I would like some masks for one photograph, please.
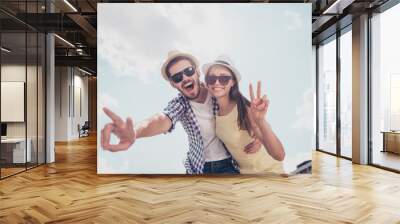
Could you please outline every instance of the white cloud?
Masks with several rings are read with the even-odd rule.
[[[159,78],[161,65],[168,52],[172,50],[178,50],[188,52],[199,58],[215,58],[217,55],[213,52],[224,53],[232,47],[229,37],[237,33],[233,27],[229,27],[224,22],[224,14],[219,5],[209,5],[210,7],[199,8],[197,4],[162,4],[158,5],[140,4],[131,4],[133,5],[122,4],[108,5],[99,9],[98,38],[99,44],[99,57],[108,63],[113,74],[104,74],[119,77],[127,76],[136,78],[143,83],[148,83],[154,77]]]
[[[291,21],[287,27],[288,30],[298,30],[304,28],[302,27],[304,23],[303,18],[301,14],[296,12],[287,10],[287,11],[284,12],[284,15],[290,19]]]
[[[99,99],[98,111],[101,112],[103,107],[107,107],[111,109],[119,109],[120,107],[119,101],[114,97],[111,94],[103,92],[103,93],[100,94]]]
[[[305,130],[309,130],[313,131],[314,129],[314,123],[312,122],[314,119],[314,93],[312,88],[309,89],[303,93],[301,103],[296,108],[296,120],[294,124],[293,123],[293,128]]]
[[[130,161],[125,159],[118,154],[117,153],[105,151],[103,155],[99,157],[97,167],[98,165],[98,173],[103,174],[111,174],[126,173],[130,173],[131,169]]]

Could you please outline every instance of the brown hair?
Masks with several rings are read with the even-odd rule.
[[[247,106],[250,106],[250,101],[242,95],[239,89],[239,87],[237,79],[232,70],[225,66],[221,65],[222,66],[227,69],[231,74],[235,83],[231,88],[229,92],[229,98],[234,101],[236,102],[238,114],[237,120],[238,126],[241,130],[247,130],[250,136],[251,134],[251,124],[250,120],[248,116]],[[207,75],[209,75],[209,71],[211,70],[211,66],[207,71]]]
[[[171,75],[169,71],[169,70],[173,65],[182,60],[187,60],[189,61],[191,65],[195,67],[195,62],[188,57],[184,56],[180,56],[173,58],[167,65],[165,69],[166,71],[166,73],[168,77],[168,79]]]
[[[250,120],[248,116],[247,106],[250,106],[250,101],[245,98],[241,93],[239,89],[238,83],[236,79],[235,75],[233,75],[235,82],[234,86],[230,89],[229,95],[230,99],[234,100],[235,101],[237,105],[238,115],[237,121],[238,125],[241,130],[246,130],[250,133],[248,134],[251,135],[251,125]]]

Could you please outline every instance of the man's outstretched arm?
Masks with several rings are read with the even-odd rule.
[[[171,127],[172,123],[170,119],[164,113],[160,113],[154,115],[147,119],[143,121],[135,128],[136,132],[136,138],[149,137],[161,134],[167,132]]]
[[[164,114],[160,113],[153,116],[145,120],[135,127],[131,118],[127,118],[125,122],[117,115],[107,108],[103,108],[104,111],[111,119],[113,121],[105,125],[101,132],[101,145],[103,149],[115,152],[116,151],[123,151],[128,149],[135,141],[138,138],[154,136],[166,132],[171,128],[172,124],[171,120]],[[119,144],[110,144],[110,137],[111,133],[115,134],[119,139]]]

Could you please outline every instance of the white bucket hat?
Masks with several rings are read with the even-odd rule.
[[[241,76],[237,69],[234,67],[234,63],[233,62],[228,56],[224,55],[219,55],[216,60],[213,62],[205,64],[202,67],[202,71],[204,75],[206,75],[211,67],[215,65],[220,65],[225,67],[231,70],[236,78],[237,82],[239,82],[241,78]]]
[[[168,81],[169,81],[168,72],[169,71],[166,71],[168,64],[174,59],[178,57],[185,57],[191,60],[195,63],[196,69],[199,68],[199,63],[197,59],[193,56],[187,53],[180,52],[176,50],[174,50],[169,52],[167,58],[163,64],[161,68],[161,73],[164,79]]]

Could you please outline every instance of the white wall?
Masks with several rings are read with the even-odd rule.
[[[12,138],[23,138],[27,136],[31,143],[30,147],[32,152],[32,161],[35,162],[38,157],[39,159],[38,163],[44,163],[45,138],[44,140],[45,131],[44,128],[45,124],[44,115],[44,93],[45,93],[43,80],[44,76],[41,65],[38,67],[29,65],[13,63],[15,64],[3,64],[1,67],[1,82],[24,82],[26,85],[26,107],[24,102],[22,108],[14,109],[4,106],[2,101],[3,106],[1,109],[3,113],[17,113],[11,110],[23,110],[18,112],[25,113],[26,111],[26,120],[24,121],[25,117],[21,122],[7,122],[7,137]],[[2,88],[2,99],[9,97],[4,93]],[[36,156],[38,152],[39,156]]]
[[[1,66],[1,82],[23,82],[27,83],[25,79],[26,77],[26,71],[28,75],[27,100],[27,109],[28,135],[34,131],[36,136],[36,122],[37,118],[36,111],[37,104],[36,91],[36,80],[31,77],[36,75],[36,66],[28,66],[16,64],[7,64]],[[25,122],[7,122],[8,125],[7,130],[7,137],[25,137]],[[7,110],[7,108],[3,108],[0,110]],[[8,96],[2,96],[3,98]],[[43,105],[39,105],[40,108]]]
[[[88,121],[88,77],[86,76],[84,77],[80,75],[83,74],[79,72],[77,76],[77,70],[74,70],[75,75],[74,76],[74,97],[73,95],[74,102],[70,104],[75,106],[72,109],[72,128],[71,133],[74,138],[78,137],[79,133],[78,132],[78,127],[77,129],[78,124],[83,125],[85,121]]]
[[[24,82],[26,83],[25,77],[26,73],[26,68],[24,63],[24,65],[12,64],[8,64],[6,65],[2,65],[1,68],[1,81],[4,82]],[[8,124],[7,132],[9,137],[21,137],[25,136],[25,127],[24,122],[7,122]],[[32,68],[33,67],[29,66],[28,65],[28,73]],[[8,109],[6,108],[1,108],[2,111]],[[2,96],[2,98],[6,98],[8,96]],[[24,110],[24,108],[21,109]]]
[[[69,67],[56,67],[56,76],[55,109],[55,121],[56,125],[55,138],[56,141],[67,141],[79,138],[78,128],[78,124],[83,125],[88,119],[88,78],[81,72],[75,68]]]
[[[68,93],[68,88],[70,81],[69,82],[68,67],[56,67],[55,70],[55,141],[68,141],[68,122],[67,124],[69,114],[68,111],[68,102],[69,98]]]

